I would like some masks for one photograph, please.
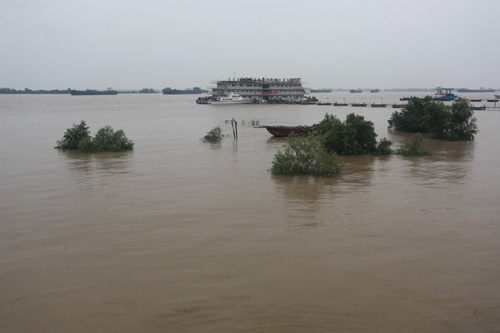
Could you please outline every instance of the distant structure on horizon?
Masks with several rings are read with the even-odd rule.
[[[486,93],[495,92],[495,89],[481,87],[480,89],[473,89],[461,88],[457,89],[457,92],[464,93]]]
[[[329,93],[333,92],[333,89],[327,89],[323,88],[325,89],[310,89],[310,92],[313,93]]]
[[[102,91],[86,89],[88,90],[71,90],[71,95],[77,96],[82,95],[117,95],[118,93],[117,91],[112,89],[113,88],[107,88],[107,90]]]
[[[187,94],[200,94],[209,92],[206,90],[202,90],[202,89],[198,87],[194,87],[193,89],[186,89],[184,90],[172,89],[169,87],[162,89],[163,94],[168,95]]]

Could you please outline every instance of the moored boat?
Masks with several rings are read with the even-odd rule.
[[[452,93],[453,88],[445,88],[440,87],[436,88],[435,98],[434,99],[438,101],[451,101],[455,100],[457,96],[456,95]]]
[[[221,96],[213,98],[210,102],[210,104],[215,105],[221,105],[240,104],[248,104],[253,103],[252,99],[243,97],[238,94],[231,93],[229,96]]]
[[[352,103],[351,105],[354,107],[365,107],[368,105],[365,103]]]
[[[266,128],[268,132],[274,136],[275,137],[287,137],[291,134],[294,133],[295,135],[302,136],[306,136],[313,131],[317,129],[319,125],[315,124],[316,125],[308,126],[259,126],[262,128]]]

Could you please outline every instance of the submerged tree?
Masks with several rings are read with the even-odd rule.
[[[80,141],[84,139],[89,137],[90,135],[89,127],[86,125],[85,121],[81,120],[80,124],[73,124],[72,128],[67,129],[62,139],[57,141],[57,148],[62,148],[60,149],[67,150],[78,149]]]
[[[207,142],[212,143],[220,142],[222,140],[223,136],[220,126],[218,126],[207,132],[207,133],[202,139],[203,142]]]
[[[334,153],[328,153],[324,147],[319,136],[313,134],[306,137],[297,136],[293,135],[288,138],[283,151],[278,151],[275,155],[272,164],[271,173],[277,175],[295,175],[300,174],[304,175],[325,176],[333,176],[343,171],[343,164],[341,158]]]
[[[113,152],[129,150],[133,150],[134,143],[126,137],[123,130],[118,130],[115,132],[109,125],[99,129],[94,138],[90,137],[85,138],[80,142],[79,147],[80,150],[86,152],[102,152],[109,151]]]
[[[373,122],[365,120],[363,116],[352,113],[346,116],[345,122],[340,121],[336,116],[326,114],[324,118],[319,125],[318,132],[321,136],[326,151],[330,153],[334,152],[340,155],[381,154],[387,153],[390,149],[392,142],[384,138],[377,144],[376,135]]]
[[[472,106],[468,100],[463,99],[455,101],[451,106],[447,106],[442,102],[433,100],[431,96],[427,96],[424,98],[411,98],[407,105],[400,111],[395,111],[388,120],[389,128],[393,128],[400,131],[414,133],[431,133],[435,138],[443,140],[461,140],[472,141],[478,130]]]
[[[110,151],[114,152],[118,151],[131,150],[133,149],[134,143],[126,137],[123,130],[114,131],[110,126],[106,126],[97,132],[94,138],[90,136],[89,126],[87,128],[85,121],[82,120],[80,124],[76,125],[74,123],[72,128],[67,130],[63,137],[63,139],[57,142],[58,146],[56,147],[64,150],[73,149],[78,149],[85,152],[99,152]]]
[[[417,134],[413,136],[411,140],[403,145],[396,153],[405,156],[424,156],[429,154],[429,153],[423,145],[423,138],[421,134],[417,132]]]

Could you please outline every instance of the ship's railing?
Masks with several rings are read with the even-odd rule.
[[[301,84],[301,78],[282,78],[284,79],[278,78],[243,78],[233,79],[229,78],[226,80],[211,80],[210,83],[215,84],[224,82],[231,83],[236,83],[234,82],[241,83],[274,83],[272,82],[281,83],[290,83]]]

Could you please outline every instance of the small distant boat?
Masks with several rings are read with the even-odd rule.
[[[348,106],[348,104],[346,103],[340,103],[336,102],[332,105],[337,106]]]
[[[354,107],[365,107],[368,105],[365,103],[352,103],[351,105]]]
[[[392,108],[402,108],[406,105],[404,104],[394,104],[393,103]]]
[[[377,103],[373,103],[372,102],[371,107],[385,107],[383,108],[387,107],[387,104]]]
[[[495,103],[499,101],[498,99],[489,99],[486,101]]]
[[[360,89],[352,89],[351,88],[350,93],[362,93],[362,90]]]
[[[306,136],[311,132],[317,129],[319,125],[315,124],[316,125],[308,126],[260,126],[260,128],[266,128],[268,132],[274,136],[275,137],[287,137],[292,133],[293,133],[299,136]]]
[[[253,100],[249,98],[245,98],[237,94],[232,93],[228,96],[221,96],[212,98],[212,99],[209,104],[216,105],[221,105],[240,104],[248,104],[253,103]]]
[[[470,102],[480,102],[483,100],[481,99],[471,99]]]
[[[328,102],[318,102],[317,105],[324,106],[328,106],[333,104],[329,102]]]
[[[374,89],[370,90],[370,93],[378,93],[381,91],[378,89]]]
[[[447,88],[437,87],[436,90],[435,96],[437,97],[433,98],[438,101],[451,101],[455,100],[457,96],[452,93],[453,88]]]

